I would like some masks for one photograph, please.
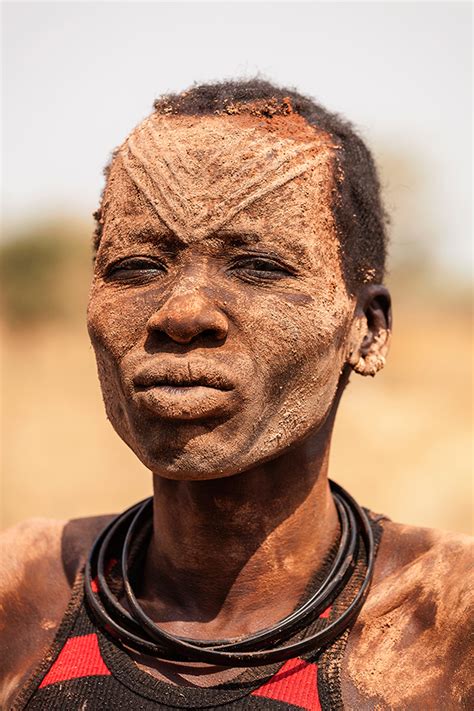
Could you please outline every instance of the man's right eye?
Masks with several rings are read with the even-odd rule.
[[[136,257],[122,260],[111,265],[106,270],[105,275],[107,279],[115,279],[130,280],[150,277],[159,273],[163,273],[165,269],[164,265],[160,262],[150,258]]]

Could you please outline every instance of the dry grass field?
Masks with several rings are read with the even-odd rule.
[[[444,283],[421,285],[412,277],[392,278],[395,308],[394,344],[385,370],[372,380],[354,376],[342,400],[332,451],[331,475],[366,505],[403,522],[467,532],[472,529],[472,343],[470,299],[459,292],[454,296]],[[4,325],[2,377],[2,526],[33,516],[65,518],[118,511],[150,493],[151,475],[120,440],[106,420],[97,381],[94,360],[82,316],[85,309],[88,256],[61,270],[49,287],[47,273],[43,280],[45,287],[62,294],[68,318],[32,319],[16,326]]]

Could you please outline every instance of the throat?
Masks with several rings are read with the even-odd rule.
[[[299,580],[296,575],[280,587],[280,597],[263,596],[260,580],[253,575],[242,582],[242,576],[236,575],[224,601],[212,616],[196,595],[191,606],[186,607],[186,595],[172,599],[172,586],[160,597],[159,587],[155,584],[155,597],[151,598],[134,584],[146,571],[143,566],[144,544],[151,531],[153,512],[153,500],[149,499],[132,507],[111,521],[98,537],[90,553],[85,572],[84,588],[87,603],[96,619],[124,646],[157,659],[187,667],[189,662],[229,668],[259,667],[294,658],[323,649],[354,621],[366,598],[374,570],[375,540],[367,514],[344,489],[331,481],[331,493],[340,527],[322,565],[312,566],[311,589],[306,586],[304,598],[298,600],[291,582]],[[110,573],[115,589],[123,592],[126,607],[120,603],[109,584],[104,564],[112,561],[111,550],[119,551],[119,559],[112,563]],[[338,605],[348,584],[350,591],[357,591],[345,608],[333,610],[333,601]],[[264,545],[253,556],[272,552],[272,545]],[[271,570],[264,580],[277,581]],[[330,623],[325,618],[330,614],[339,616]],[[359,562],[366,569],[360,580]],[[365,552],[359,560],[360,542]],[[302,550],[302,558],[309,559]]]
[[[140,601],[148,615],[168,633],[197,639],[227,639],[249,635],[282,619],[296,607],[311,580],[321,567],[338,535],[338,518],[326,476],[289,468],[281,462],[282,472],[276,472],[273,461],[270,477],[266,467],[224,479],[194,482],[178,482],[156,477],[154,496],[154,526],[152,538],[146,555],[141,587],[138,591]]]

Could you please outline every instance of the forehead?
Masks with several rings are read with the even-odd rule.
[[[317,130],[296,114],[266,118],[251,115],[225,116],[164,116],[155,114],[148,118],[133,131],[115,155],[109,174],[102,206],[105,233],[113,226],[114,240],[145,226],[159,232],[171,232],[184,242],[193,242],[223,230],[279,235],[284,242],[315,234],[321,236],[321,229],[333,232],[331,202],[333,187],[333,159],[336,148],[327,134]]]

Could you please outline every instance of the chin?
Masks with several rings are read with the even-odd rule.
[[[138,447],[135,442],[132,449],[143,464],[155,474],[164,478],[177,481],[207,481],[228,478],[239,474],[277,458],[299,443],[292,439],[288,441],[273,442],[271,446],[266,446],[260,441],[253,442],[235,434],[225,439],[213,436],[214,432],[196,432],[185,441],[183,436],[165,439],[161,446],[150,447],[150,440]]]
[[[207,451],[191,450],[186,448],[180,451],[168,449],[165,453],[161,451],[155,452],[135,452],[145,466],[155,474],[164,478],[177,481],[205,481],[226,478],[238,474],[241,470],[235,468],[235,462],[238,455],[232,457],[234,464],[230,464],[227,456],[214,456],[210,458]]]
[[[237,436],[238,429],[227,421],[219,424],[202,422],[164,423],[158,431],[146,432],[141,431],[132,436],[122,437],[143,464],[155,474],[168,479],[194,481],[215,479],[228,477],[241,472],[242,451],[248,447],[242,437]]]
[[[308,437],[318,432],[324,423],[330,407],[330,402],[324,412],[316,413],[314,403],[306,403],[306,407],[292,418],[290,427],[278,413],[265,420],[259,420],[255,412],[241,411],[227,418],[192,421],[136,417],[131,412],[122,422],[123,428],[114,425],[117,432],[145,466],[155,474],[164,478],[179,481],[201,481],[228,478],[277,458],[303,442]]]

